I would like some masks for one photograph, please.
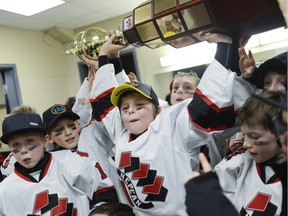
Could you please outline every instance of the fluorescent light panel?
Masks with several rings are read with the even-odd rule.
[[[0,0],[0,9],[11,12],[27,16],[30,16],[49,9],[65,3],[63,0]]]

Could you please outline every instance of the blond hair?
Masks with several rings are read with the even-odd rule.
[[[188,72],[186,72],[178,71],[176,75],[174,76],[174,80],[179,77],[191,77],[195,82],[197,86],[200,81],[200,79],[197,74],[198,73],[192,72],[194,71]]]
[[[36,109],[28,105],[23,105],[13,108],[10,114],[15,114],[21,112],[36,113],[37,115]]]
[[[16,107],[12,109],[12,110],[9,114],[5,116],[5,118],[9,117],[18,113],[24,113],[22,112],[29,113],[34,113],[38,114],[35,108],[32,107],[28,105],[22,105],[17,107]]]

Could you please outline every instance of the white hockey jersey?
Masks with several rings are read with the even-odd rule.
[[[112,141],[116,144],[115,155],[115,161],[117,168],[117,172],[123,191],[120,197],[120,201],[130,204],[134,209],[135,215],[187,215],[185,204],[185,191],[183,183],[184,178],[191,174],[191,169],[189,155],[189,150],[193,149],[197,149],[201,146],[216,138],[220,140],[227,138],[232,135],[222,131],[233,124],[234,108],[239,108],[250,94],[246,87],[250,85],[245,83],[242,85],[236,77],[235,73],[228,71],[221,65],[217,61],[213,61],[205,72],[199,84],[193,100],[188,100],[170,107],[161,112],[149,126],[148,130],[134,140],[131,139],[131,134],[126,130],[122,124],[118,108],[113,107],[110,101],[110,95],[117,83],[115,79],[113,65],[105,65],[99,68],[97,72],[92,90],[91,97],[94,118],[103,123],[107,130]]]
[[[38,180],[16,169],[5,179],[0,183],[0,215],[3,216],[25,215],[29,216],[44,215],[50,216],[63,215],[79,216],[88,215],[90,206],[89,205],[89,199],[91,200],[94,194],[101,194],[101,192],[114,188],[108,178],[102,179],[101,173],[94,168],[94,163],[86,157],[82,157],[67,150],[57,151],[58,152],[48,153],[49,160],[44,169],[40,172],[40,176]]]
[[[3,175],[3,178],[5,178],[13,172],[14,168],[14,164],[16,161],[16,160],[11,152],[5,159],[1,165],[0,167],[2,175]]]
[[[282,183],[271,167],[263,164],[257,164],[250,155],[248,151],[240,150],[239,151],[228,156],[221,161],[214,169],[219,177],[219,181],[224,193],[227,197],[235,206],[241,216],[250,216],[255,215],[260,216],[271,215],[280,215],[281,211],[283,189],[282,188]]]

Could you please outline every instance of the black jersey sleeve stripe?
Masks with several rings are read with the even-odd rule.
[[[195,126],[200,129],[208,132],[220,130],[223,130],[230,127],[234,125],[235,119],[234,107],[233,105],[226,107],[220,108],[210,100],[198,89],[196,89],[195,94],[192,101],[191,102],[188,106],[188,110],[190,117],[190,119],[194,125]]]
[[[90,99],[90,101],[92,106],[93,112],[92,111],[93,118],[97,120],[97,121],[101,121],[109,112],[111,110],[116,107],[111,103],[110,98],[111,94],[114,89],[114,87],[110,89],[101,94],[97,97],[94,99]]]

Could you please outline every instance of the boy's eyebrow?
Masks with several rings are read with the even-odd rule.
[[[150,102],[150,100],[149,99],[145,99],[147,98],[143,96],[143,98],[139,99],[135,99],[135,103],[139,103],[140,102],[145,103],[146,102]],[[127,105],[127,103],[123,102],[121,105],[121,108],[123,105]]]
[[[13,146],[20,143],[16,142],[15,143],[9,144],[9,146]]]

